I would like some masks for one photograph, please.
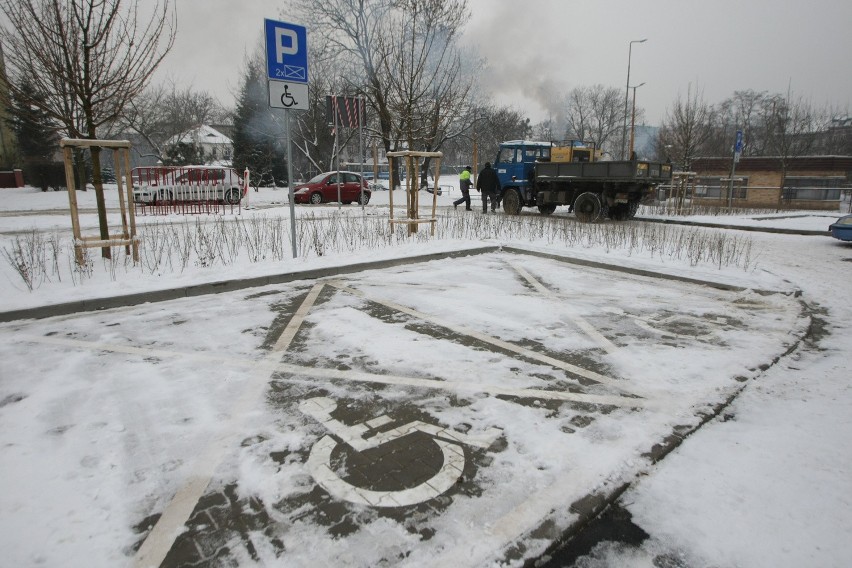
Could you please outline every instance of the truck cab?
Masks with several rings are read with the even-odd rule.
[[[532,198],[532,184],[535,162],[540,161],[549,161],[551,156],[551,142],[544,142],[517,140],[502,142],[493,167],[497,174],[500,185],[501,196],[509,189],[517,191],[526,203]]]

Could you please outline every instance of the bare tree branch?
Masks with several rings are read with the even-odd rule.
[[[137,0],[32,0],[0,0],[0,8],[8,18],[9,24],[0,28],[0,40],[4,45],[10,80],[10,89],[17,96],[25,95],[20,88],[25,77],[31,79],[33,87],[29,102],[46,113],[62,125],[69,136],[96,139],[101,126],[117,121],[128,104],[144,90],[153,72],[174,43],[176,20],[168,0],[154,2],[153,16],[140,26]],[[100,167],[100,148],[92,148],[93,179],[97,198],[101,237],[107,240],[108,230]],[[103,248],[103,256],[109,256],[109,248]]]

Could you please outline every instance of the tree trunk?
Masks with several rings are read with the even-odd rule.
[[[76,171],[76,176],[77,188],[82,191],[87,191],[87,180],[85,164],[84,153],[81,148],[74,148],[73,152],[75,161]]]
[[[93,181],[95,189],[97,207],[100,232],[100,236],[102,240],[109,240],[109,231],[102,179],[101,174],[100,160],[101,148],[92,145],[91,150],[93,174]],[[109,246],[106,246],[101,249],[102,258],[111,259],[111,250]]]

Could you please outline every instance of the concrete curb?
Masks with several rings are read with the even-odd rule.
[[[655,223],[681,225],[724,229],[771,233],[796,235],[815,236],[832,236],[829,231],[800,230],[796,229],[789,229],[766,227],[736,225],[721,223],[711,223],[690,221],[669,219],[647,218],[637,216],[636,220]]]
[[[499,251],[501,247],[494,245],[469,249],[384,260],[362,262],[348,265],[269,275],[243,279],[217,281],[208,283],[155,291],[103,298],[96,298],[52,305],[0,312],[0,323],[26,319],[37,319],[137,305],[211,294],[216,294],[301,280],[327,278],[361,271],[386,268],[436,260],[476,255]]]
[[[682,282],[692,284],[701,285],[728,291],[742,291],[750,289],[761,295],[776,294],[791,294],[797,297],[802,293],[798,289],[790,291],[758,289],[745,287],[721,282],[693,278],[685,276],[664,273],[651,270],[629,267],[589,260],[553,253],[549,253],[512,246],[504,246],[501,250],[505,252],[528,255],[583,266],[619,272],[634,275]]]
[[[516,254],[523,254],[583,266],[654,278],[659,278],[732,291],[744,291],[745,287],[709,280],[705,280],[583,259],[555,253],[548,253],[515,246],[494,245],[482,247],[377,261],[370,261],[340,266],[277,274],[242,279],[218,281],[195,285],[119,296],[89,299],[45,306],[0,312],[0,323],[29,319],[41,319],[78,313],[96,311],[212,294],[217,294],[302,280],[325,278],[369,270],[386,268],[436,260],[484,254],[500,251]],[[796,296],[800,295],[800,290],[788,291],[753,289],[757,293],[764,295],[778,293],[791,293]]]

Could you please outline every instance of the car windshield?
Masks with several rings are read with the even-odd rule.
[[[838,220],[837,224],[842,225],[852,225],[852,216],[848,217],[842,218]]]
[[[313,184],[321,182],[328,174],[327,173],[323,173],[316,176],[307,181],[306,183],[311,184]]]
[[[227,178],[231,180],[239,180],[239,177],[234,170],[222,168],[193,168],[189,169],[175,168],[175,174],[180,173],[175,179],[175,183],[200,182],[214,182],[224,180]]]

